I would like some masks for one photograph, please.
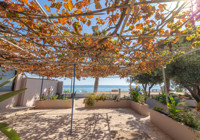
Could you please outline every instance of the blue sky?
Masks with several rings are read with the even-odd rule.
[[[127,78],[121,78],[123,79],[117,78],[116,77],[118,76],[115,76],[115,78],[100,78],[99,81],[99,85],[128,85],[129,83],[127,82]],[[76,79],[76,85],[94,85],[95,78],[81,78],[80,81]],[[50,6],[50,2],[47,0],[38,0],[38,1],[43,8],[47,13],[49,16],[49,14],[44,7],[45,4],[49,6]],[[56,80],[63,81],[64,83],[64,85],[70,85],[71,83],[71,79],[67,78],[52,78],[54,79],[58,79]],[[91,27],[87,27],[86,25],[82,25],[84,26],[83,28],[83,32],[87,32],[86,31],[89,33],[92,33],[92,31]],[[39,76],[35,75],[33,75],[26,73],[26,77],[27,76],[31,78],[39,78]],[[92,21],[92,25],[95,25],[96,21],[95,23],[95,18],[98,18],[100,16],[98,15],[99,16],[94,16],[93,20],[92,18],[91,21]],[[100,1],[102,8],[105,8],[104,2],[106,1]],[[94,5],[91,5],[90,8],[90,10],[95,10]],[[101,18],[106,18],[107,16],[107,14],[103,15],[101,15]],[[52,13],[55,13],[56,11],[55,9],[51,9]],[[57,1],[61,2],[65,2],[63,1],[59,0]],[[75,4],[75,0],[71,0],[74,2]],[[16,2],[18,1],[14,0],[12,0]],[[29,2],[33,0],[28,0]]]
[[[118,76],[114,76],[113,78],[100,78],[99,81],[99,85],[129,85],[128,81],[127,83],[127,78],[118,78]],[[95,78],[81,78],[80,81],[77,79],[76,80],[76,85],[94,85]],[[64,85],[71,85],[71,79],[67,78],[53,78],[59,80],[59,81],[63,81],[64,83]],[[37,75],[33,75],[26,73],[26,77],[27,76],[31,78],[38,78],[38,76]]]
[[[128,78],[119,79],[121,78],[100,78],[99,83],[101,85],[127,85],[130,83],[126,82],[126,80]],[[92,85],[94,84],[94,80],[96,79],[92,78],[86,78],[84,81],[83,79],[82,77],[80,81],[76,80],[76,84],[79,85]],[[45,10],[44,6],[46,3],[49,7],[50,6],[50,2],[46,0],[38,0],[38,1]],[[71,84],[71,80],[67,78],[66,80],[63,78],[59,79],[58,77],[59,80],[64,81],[64,85],[69,85]],[[87,32],[91,33],[91,27],[83,26],[83,32],[84,32],[88,31]],[[94,16],[94,19],[93,19],[91,19],[91,20],[93,24],[91,25],[95,25],[94,22],[95,24],[94,20],[96,18],[99,16]],[[101,1],[102,8],[104,8],[104,7],[103,3],[106,1]],[[101,15],[102,19],[103,18],[107,17],[106,13],[105,15]],[[29,77],[36,77],[38,76],[33,76],[29,74],[26,75]],[[95,5],[91,5],[90,10],[94,10],[94,7],[91,7]],[[170,8],[174,7],[174,5],[170,5]],[[52,13],[56,12],[54,11],[56,10],[52,10]],[[74,1],[76,0],[71,0]],[[120,27],[119,30],[120,32]],[[30,3],[30,0],[29,1]]]
[[[128,78],[119,79],[121,78],[100,78],[99,81],[99,85],[127,85],[130,83],[126,82],[126,80]],[[76,85],[94,85],[94,83],[95,79],[93,78],[85,78],[84,80],[82,77],[80,81],[76,79]],[[70,85],[71,83],[71,81],[68,77],[65,81],[64,78],[60,79],[58,79],[64,81],[64,85]]]

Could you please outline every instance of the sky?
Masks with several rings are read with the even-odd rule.
[[[116,75],[115,78],[100,78],[99,83],[99,85],[128,85],[129,83],[127,82],[127,78],[119,79],[121,78],[116,78]],[[94,85],[94,83],[95,79],[93,78],[85,78],[84,81],[82,77],[81,80],[76,80],[76,84],[79,85]],[[64,85],[70,85],[71,83],[71,79],[65,78],[67,79],[63,78],[56,78],[59,80],[64,82]],[[50,5],[50,2],[46,0],[45,1],[43,0],[38,0],[38,1],[44,9],[46,11],[44,7],[45,4]],[[92,28],[90,27],[84,26],[84,31],[90,32],[92,30],[88,28]],[[38,76],[27,74],[28,78],[29,77],[35,78],[38,77]],[[102,8],[105,8],[103,7],[104,5],[104,1],[101,1]],[[107,17],[106,13],[105,15],[101,15],[102,18]],[[90,6],[91,10],[95,10],[92,6],[91,8]],[[175,5],[170,5],[170,9],[171,8]],[[95,17],[94,19],[98,17],[99,16],[93,16]],[[55,10],[52,10],[52,12],[55,12]],[[119,30],[120,32],[120,27]],[[72,0],[74,1],[76,0]],[[91,20],[93,20],[92,18]]]
[[[127,83],[127,78],[121,78],[123,79],[117,78],[117,76],[113,77],[115,78],[100,78],[99,81],[99,85],[129,85],[128,81]],[[79,80],[76,79],[76,85],[94,85],[95,79],[93,78],[82,78]],[[71,79],[67,78],[56,78],[57,80],[65,82],[64,83],[64,85],[70,85],[71,83]],[[45,4],[50,5],[50,2],[46,0],[45,1],[41,0],[38,0],[38,1],[45,11],[49,14],[44,7]],[[87,30],[87,32],[91,32],[91,29],[88,29],[92,27],[90,27],[84,26],[83,29],[84,29],[83,32]],[[27,74],[28,77],[37,78],[38,76]],[[104,5],[104,2],[106,1],[100,1],[103,9],[104,7],[105,9]],[[99,16],[95,16],[93,17],[95,18],[91,19],[93,24],[94,23],[96,22],[93,20]],[[103,15],[101,15],[101,18],[106,18],[107,16],[107,14]],[[90,10],[95,10],[94,7],[89,7],[92,9]],[[56,10],[51,9],[53,14]],[[119,32],[121,28],[120,26],[119,30]],[[71,0],[74,1],[76,0]]]
[[[121,78],[121,79],[117,76],[113,76],[113,78],[110,77],[106,78],[100,78],[99,81],[99,85],[129,85],[129,82],[127,82],[127,78]],[[76,79],[76,85],[94,85],[95,79],[96,78],[81,78],[80,80]],[[71,79],[67,78],[52,78],[60,81],[63,81],[63,84],[66,85],[71,85]],[[32,78],[42,78],[38,76],[33,74],[34,75],[32,75],[28,73],[26,73],[26,76]]]
[[[129,85],[128,81],[127,83],[127,78],[121,78],[123,79],[117,78],[117,76],[113,77],[115,78],[100,78],[99,81],[99,85]],[[76,85],[94,85],[95,79],[96,78],[81,78],[80,80],[76,79]],[[52,78],[54,79],[58,79],[56,80],[63,81],[64,83],[64,85],[71,85],[71,79],[67,78]],[[44,7],[45,4],[50,5],[50,2],[41,0],[38,0],[38,1],[45,11],[49,14]],[[38,76],[29,74],[25,74],[29,77],[34,78],[38,78]],[[84,30],[87,30],[88,33],[88,28],[87,26],[84,26]],[[107,15],[101,15],[101,18],[107,17]],[[104,6],[104,2],[106,1],[101,1],[101,5]],[[95,10],[92,6],[91,8],[90,6],[91,10]],[[90,20],[92,20],[98,17],[99,16],[93,16],[96,17]],[[54,12],[56,11],[52,9],[52,12]],[[91,29],[89,30],[90,32],[91,30]],[[75,0],[71,0],[73,1]],[[90,26],[89,28],[91,28]]]
[[[128,78],[124,78],[122,79],[118,78],[114,77],[116,78],[100,78],[99,81],[99,85],[126,85],[130,84],[125,80]],[[95,79],[96,78],[81,78],[81,79],[80,81],[76,79],[76,85],[94,85]],[[67,78],[65,81],[63,77],[62,79],[64,83],[64,85],[70,85],[71,83],[71,79]]]

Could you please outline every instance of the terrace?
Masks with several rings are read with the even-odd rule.
[[[149,139],[156,140],[170,140],[171,138],[165,134],[159,129],[151,123],[149,117],[142,116],[130,109],[123,108],[113,109],[97,109],[93,110],[84,109],[83,99],[75,100],[75,105],[73,121],[73,134],[71,135],[69,134],[70,128],[71,113],[71,109],[59,109],[35,110],[33,109],[25,111],[20,111],[13,113],[3,114],[7,117],[1,121],[6,121],[9,125],[11,127],[16,130],[22,139],[140,139],[145,140]],[[3,139],[3,134],[0,134],[0,138],[1,136]]]
[[[41,81],[41,89],[35,89],[41,91],[35,104],[35,109],[17,111],[13,110],[2,111],[3,115],[0,125],[0,136],[4,134],[10,139],[47,139],[171,139],[191,139],[199,137],[199,120],[191,119],[191,124],[187,124],[187,118],[193,118],[189,111],[182,110],[178,110],[175,98],[169,95],[165,73],[165,65],[177,59],[194,53],[199,51],[199,32],[200,6],[199,1],[177,0],[152,0],[147,1],[133,0],[116,1],[108,0],[104,2],[98,0],[90,1],[86,0],[80,1],[71,0],[57,1],[53,0],[44,2],[35,0],[31,1],[25,0],[5,0],[0,2],[0,66],[6,70],[13,70],[17,71],[18,75],[13,77],[8,81],[3,82],[0,86],[3,86],[15,78],[20,79],[20,75],[24,75],[27,73],[35,74],[43,77]],[[163,111],[160,107],[149,109],[146,103],[146,93],[142,94],[135,90],[130,89],[130,97],[121,99],[119,96],[115,98],[102,95],[89,95],[85,100],[85,108],[82,100],[74,100],[75,88],[75,80],[84,77],[91,77],[96,78],[117,75],[121,78],[125,77],[134,76],[143,73],[149,74],[160,68],[162,69],[165,94],[159,96],[167,109]],[[73,78],[73,91],[71,99],[55,100],[55,95],[50,98],[42,95],[44,78],[57,78],[62,77]],[[24,93],[34,87],[23,88],[17,85],[14,90],[9,93],[4,93],[0,95],[0,102],[7,100],[10,96],[15,101],[24,96],[29,97],[32,95]],[[193,96],[199,103],[200,97],[199,86],[194,86]],[[186,44],[180,43],[181,39],[185,39]],[[19,99],[18,104],[23,105]],[[183,114],[177,114],[183,111]]]

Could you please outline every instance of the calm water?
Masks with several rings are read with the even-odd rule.
[[[99,91],[108,91],[121,89],[121,91],[127,91],[129,90],[129,86],[127,85],[99,85],[98,90]],[[94,89],[94,85],[76,85],[75,88],[76,93],[83,93],[87,92],[88,93],[92,93]],[[63,91],[66,90],[70,90],[70,87],[72,86],[68,85],[64,85],[63,87]],[[157,85],[152,88],[153,89],[160,89],[160,87],[161,86]],[[133,87],[134,89],[134,86]]]

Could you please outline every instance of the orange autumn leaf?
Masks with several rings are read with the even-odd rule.
[[[64,6],[67,10],[68,8],[68,12],[69,11],[67,3],[64,3]]]
[[[164,8],[162,4],[158,4],[160,5],[158,6],[162,13],[164,10]]]
[[[91,21],[89,20],[88,19],[87,26],[90,26],[91,25]]]
[[[86,5],[90,4],[90,0],[85,0],[86,4]]]
[[[94,17],[93,15],[86,15],[86,17],[90,19]],[[92,12],[90,9],[89,11],[86,7],[87,12]]]
[[[83,22],[85,24],[87,20],[86,18],[82,17],[81,16],[80,21]]]
[[[101,9],[102,8],[100,2],[99,4],[99,0],[94,0],[96,10],[97,9]]]
[[[28,0],[22,0],[24,3],[28,4]]]
[[[173,43],[177,43],[177,42],[179,39],[179,37],[176,37],[174,41],[173,39]]]
[[[136,27],[136,29],[142,29],[143,28],[143,24],[137,24]]]
[[[84,5],[85,7],[85,2],[79,2],[75,4],[75,6],[77,9],[81,9]]]
[[[86,17],[90,19],[94,17],[93,15],[87,15]]]
[[[69,10],[70,12],[73,8],[73,4],[71,0],[68,1]]]
[[[146,20],[146,24],[149,25],[150,23],[150,21],[148,20]]]
[[[46,10],[50,13],[51,11],[50,7],[49,7],[45,4],[44,6]]]
[[[69,1],[66,3],[64,3],[64,7],[67,9],[69,10],[67,11],[71,11],[73,8],[73,4],[71,0],[67,0]]]

